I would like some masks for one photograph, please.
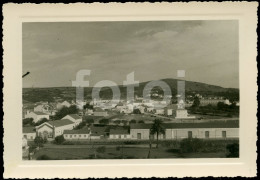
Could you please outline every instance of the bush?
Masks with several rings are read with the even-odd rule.
[[[130,124],[135,124],[136,122],[136,120],[132,119],[130,122]]]
[[[101,146],[97,148],[96,151],[96,152],[101,153],[105,153],[106,149],[106,147],[105,146]]]
[[[63,136],[64,135],[60,135],[60,136],[55,137],[55,144],[62,144],[65,140]]]
[[[226,148],[229,152],[229,154],[227,156],[228,158],[239,157],[239,144],[237,143],[232,143],[234,144],[230,144],[226,146]]]
[[[86,122],[81,122],[73,129],[77,129],[75,130],[80,129],[81,129],[86,126]]]
[[[198,152],[204,145],[203,146],[203,141],[199,139],[195,138],[190,138],[186,139],[183,139],[180,143],[180,148],[183,153],[187,153]]]
[[[27,118],[23,119],[23,126],[32,125],[33,125],[33,118]]]
[[[34,144],[35,142],[36,146],[41,147],[43,146],[44,142],[43,138],[40,136],[36,136],[34,140]]]
[[[137,122],[140,124],[143,124],[144,122],[145,121],[141,120]]]
[[[51,160],[53,158],[48,157],[50,156],[44,155],[40,155],[42,156],[37,157],[37,160]]]
[[[109,119],[102,119],[98,121],[100,122],[98,123],[106,125],[109,124]]]

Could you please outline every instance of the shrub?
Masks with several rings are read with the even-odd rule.
[[[130,122],[130,124],[135,124],[136,122],[136,120],[132,119]]]
[[[44,155],[40,155],[42,156],[37,157],[37,160],[51,160],[53,158],[48,157],[50,156]]]
[[[36,136],[34,140],[34,142],[38,147],[42,147],[44,143],[44,141],[42,137],[40,136]]]
[[[183,139],[180,143],[180,147],[182,152],[187,153],[198,152],[203,146],[203,141],[199,139],[195,138],[189,138],[187,139]]]
[[[60,136],[55,137],[55,144],[62,144],[65,140],[63,136],[64,135],[60,135]]]
[[[33,125],[33,118],[27,118],[23,119],[23,126],[29,125]]]
[[[106,149],[106,147],[105,146],[101,146],[97,148],[96,151],[96,152],[101,153],[105,153]]]
[[[226,147],[226,148],[229,152],[230,153],[226,156],[230,158],[236,157],[239,157],[239,144],[238,143],[234,143],[232,144],[228,144]]]

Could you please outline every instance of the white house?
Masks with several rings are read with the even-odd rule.
[[[24,118],[33,118],[33,122],[35,123],[44,118],[48,119],[49,121],[49,115],[45,113],[41,112],[30,112],[24,116],[26,117]]]
[[[22,131],[23,133],[23,138],[24,138],[31,141],[35,139],[36,135],[36,132],[34,127],[23,127]]]
[[[58,104],[56,105],[57,109],[61,109],[63,107],[70,107],[71,105],[72,104],[67,101],[64,101],[60,103],[56,103]]]
[[[82,123],[82,117],[81,117],[76,114],[69,114],[62,118],[63,119],[68,119],[75,123],[75,125],[78,125],[81,121]]]
[[[86,140],[90,139],[90,129],[86,127],[83,128],[78,130],[64,130],[64,131],[63,135],[66,140]]]
[[[63,134],[64,130],[71,130],[76,126],[74,122],[68,119],[61,119],[63,120],[58,120],[46,122],[38,126],[36,126],[36,132],[38,136],[42,136],[44,139],[44,137],[49,138],[55,138],[55,137]]]
[[[131,139],[131,136],[129,131],[127,131],[129,130],[122,127],[118,127],[114,129],[110,129],[109,138],[110,139]]]

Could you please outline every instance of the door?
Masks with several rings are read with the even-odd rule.
[[[141,139],[141,133],[137,133],[137,139]]]
[[[222,137],[225,138],[226,138],[226,131],[222,131]]]
[[[192,131],[188,131],[188,138],[192,138]]]
[[[209,131],[205,131],[205,138],[209,138]]]

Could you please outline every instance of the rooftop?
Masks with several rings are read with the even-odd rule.
[[[110,129],[110,134],[112,135],[125,134],[129,134],[129,133],[128,129],[124,128],[121,127],[121,128]]]
[[[75,114],[67,114],[74,119],[81,119],[81,117],[79,115]]]
[[[41,112],[36,111],[32,112],[35,113],[37,115],[48,115],[48,114]]]
[[[22,133],[35,133],[36,132],[34,127],[23,127],[22,131],[24,132]]]
[[[193,123],[167,123],[163,124],[164,128],[167,129],[177,129],[194,128],[239,128],[239,121],[237,120],[231,120],[229,121],[217,121],[211,122]],[[150,129],[152,125],[152,124],[131,124],[131,129]]]
[[[59,127],[71,124],[73,124],[75,123],[68,119],[63,119],[61,120],[49,121],[47,122],[53,126],[58,127]]]
[[[64,130],[64,134],[89,134],[90,130],[86,127],[84,127],[84,128],[76,130]]]

